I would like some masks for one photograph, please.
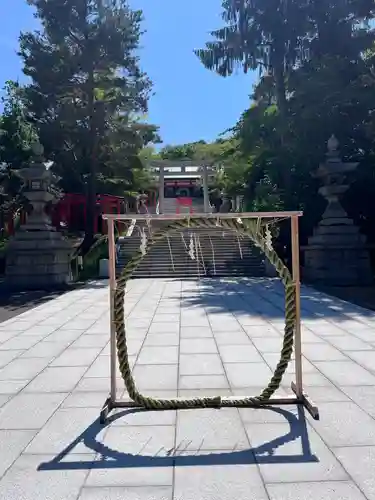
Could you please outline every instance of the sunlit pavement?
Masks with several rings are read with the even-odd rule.
[[[306,287],[302,289],[304,389],[319,406],[321,421],[315,421],[301,409],[291,406],[274,409],[216,409],[158,412],[120,411],[103,427],[97,417],[109,391],[109,322],[108,289],[105,282],[96,282],[83,289],[70,292],[0,324],[0,500],[47,500],[250,500],[354,500],[375,499],[375,313],[324,295]],[[126,303],[129,354],[138,388],[146,394],[166,397],[200,395],[257,395],[266,386],[279,359],[283,328],[283,289],[276,279],[208,280],[200,281],[135,280],[130,283]],[[291,363],[278,394],[288,393],[295,369]],[[124,384],[118,374],[118,398],[124,394]]]

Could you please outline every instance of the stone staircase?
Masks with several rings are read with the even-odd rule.
[[[175,198],[165,198],[164,201],[163,213],[166,214],[176,214],[177,205],[176,200]],[[203,200],[199,199],[194,199],[193,197],[192,204],[192,209],[193,213],[204,213],[204,205]],[[189,212],[188,207],[180,207],[180,212],[181,214],[185,213],[188,214]]]
[[[264,257],[248,238],[239,237],[230,231],[219,228],[199,228],[192,230],[187,229],[170,234],[163,240],[156,243],[141,262],[133,274],[134,278],[166,277],[171,278],[183,278],[209,276],[223,277],[228,276],[246,276],[257,277],[266,275]],[[121,238],[117,270],[118,274],[130,259],[139,249],[141,241],[141,234],[142,228],[148,235],[148,228],[146,223],[138,220],[131,236]],[[157,226],[154,220],[153,225],[153,231],[169,223],[165,221],[158,221]],[[194,243],[194,260],[189,256],[189,247],[192,239]]]

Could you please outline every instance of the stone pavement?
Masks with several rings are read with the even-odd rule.
[[[302,290],[303,317],[304,387],[320,407],[321,421],[313,421],[303,410],[288,406],[271,410],[234,409],[155,412],[119,411],[108,425],[100,426],[97,416],[109,390],[109,332],[108,291],[105,283],[99,282],[61,296],[0,325],[0,500],[265,500],[375,500],[375,313],[327,296],[306,288]],[[142,280],[130,282],[126,303],[130,353],[138,386],[143,392],[157,396],[232,394],[258,394],[268,382],[279,356],[283,325],[283,292],[277,280],[257,279],[241,280],[182,281]],[[288,392],[294,369],[290,366],[279,393]],[[119,397],[123,391],[123,383],[119,380]]]

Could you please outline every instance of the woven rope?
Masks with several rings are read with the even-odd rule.
[[[275,268],[285,287],[285,319],[284,336],[280,359],[268,385],[258,396],[243,397],[239,399],[223,399],[219,396],[215,397],[178,399],[160,399],[142,395],[137,389],[129,363],[124,314],[124,300],[126,285],[128,281],[144,256],[140,251],[127,263],[117,281],[114,297],[114,318],[116,333],[117,352],[120,371],[130,398],[138,405],[143,408],[156,410],[167,409],[180,409],[229,406],[234,407],[247,406],[253,404],[266,404],[269,399],[279,387],[291,357],[293,349],[294,333],[296,317],[295,296],[295,287],[289,271],[273,249],[268,248],[266,242],[255,221],[251,220],[246,220],[241,223],[237,220],[231,219],[220,220],[222,227],[247,236],[261,249]],[[168,233],[187,228],[205,227],[210,228],[217,226],[216,220],[200,218],[175,221],[151,236],[147,243],[146,254],[155,243],[164,239]]]

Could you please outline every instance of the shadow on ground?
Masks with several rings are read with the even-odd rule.
[[[108,286],[108,282],[104,282],[93,281],[95,282],[83,283],[81,282],[68,285],[57,289],[27,290],[24,291],[10,290],[6,287],[5,283],[0,283],[0,323],[5,321],[54,299],[73,290],[79,289],[84,286],[90,289],[105,288]]]
[[[375,286],[371,285],[371,286],[354,287],[350,286],[344,287],[337,287],[320,285],[315,287],[321,291],[352,303],[365,308],[375,311]]]
[[[261,278],[214,278],[212,279],[202,279],[198,289],[194,281],[189,288],[188,279],[185,283],[181,304],[183,308],[187,308],[197,306],[204,307],[209,314],[222,313],[260,315],[270,320],[284,318],[285,307],[283,286],[279,279]],[[324,294],[312,288],[303,286],[301,290],[301,313],[302,319],[325,319],[337,322],[350,320],[349,313],[358,313],[358,306]],[[361,308],[361,314],[365,316],[373,316],[373,312]],[[167,297],[177,299],[180,295],[176,294]]]
[[[98,418],[80,435],[68,446],[51,461],[42,463],[38,467],[38,471],[55,470],[79,470],[98,469],[186,466],[202,466],[248,464],[287,464],[319,462],[318,458],[311,452],[304,409],[299,406],[297,414],[278,408],[265,407],[270,411],[282,415],[289,425],[289,432],[258,447],[244,450],[230,450],[223,452],[208,451],[207,454],[198,454],[200,450],[189,452],[195,454],[188,454],[188,446],[182,442],[176,448],[169,450],[161,449],[158,453],[164,452],[165,456],[146,456],[141,454],[142,450],[136,455],[112,449],[97,440],[97,435],[106,427],[116,420],[130,413],[144,410],[124,410],[110,417],[107,424],[101,425]],[[74,454],[70,454],[79,443],[83,443],[87,448],[97,454],[94,460],[74,460]],[[301,443],[301,453],[294,455],[277,454],[277,448],[298,439]],[[69,461],[63,460],[69,456]],[[123,444],[126,449],[126,443]]]

